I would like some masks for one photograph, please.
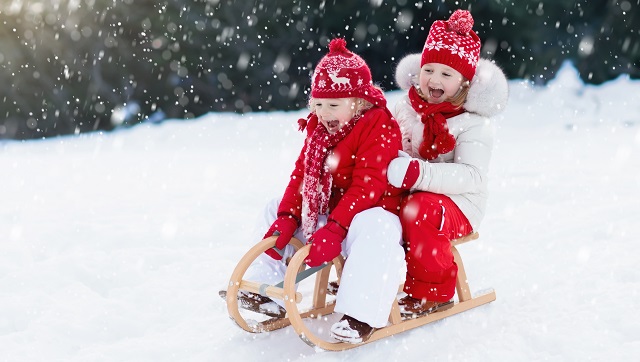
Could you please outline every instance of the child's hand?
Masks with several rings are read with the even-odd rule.
[[[325,262],[329,262],[339,255],[341,251],[341,244],[346,236],[347,232],[344,228],[334,221],[330,220],[326,225],[319,229],[310,237],[309,241],[311,244],[309,254],[305,260],[306,264],[310,267],[318,266]]]
[[[292,215],[283,215],[278,217],[269,229],[263,238],[264,239],[274,235],[278,235],[275,245],[276,248],[282,250],[290,241],[298,227],[298,222]],[[275,260],[281,260],[282,256],[277,251],[271,248],[264,252]]]
[[[414,187],[422,177],[422,173],[419,159],[406,157],[402,156],[391,161],[388,167],[387,176],[389,183],[395,187],[408,190]]]

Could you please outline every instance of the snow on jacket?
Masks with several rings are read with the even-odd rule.
[[[397,123],[385,109],[375,107],[364,112],[352,131],[332,149],[326,161],[332,176],[332,185],[329,203],[329,218],[334,220],[347,229],[356,214],[372,207],[380,206],[397,215],[403,191],[394,187],[388,183],[386,173],[388,165],[392,159],[396,158],[401,147],[401,134]],[[302,184],[304,172],[304,157],[309,140],[315,127],[324,127],[313,114],[307,125],[307,138],[297,160],[278,210],[278,214],[291,214],[301,220]]]
[[[487,174],[494,141],[494,125],[491,118],[504,110],[508,96],[508,85],[505,75],[499,67],[487,60],[480,58],[475,75],[471,83],[467,99],[463,106],[466,112],[446,120],[449,130],[456,140],[455,149],[429,162],[420,157],[418,149],[423,140],[423,125],[420,117],[411,105],[407,94],[395,105],[394,116],[400,125],[402,136],[403,150],[413,157],[421,160],[421,168],[426,173],[421,181],[411,191],[427,191],[446,195],[452,199],[468,219],[474,229],[478,227],[484,215],[487,201]],[[396,81],[401,88],[407,90],[416,84],[420,68],[420,54],[412,54],[402,59],[396,70]]]

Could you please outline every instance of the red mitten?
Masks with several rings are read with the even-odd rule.
[[[305,262],[309,267],[315,267],[332,260],[340,254],[341,250],[341,244],[347,234],[347,230],[345,229],[336,222],[330,219],[326,225],[319,229],[310,237],[309,241],[311,245],[309,253]]]
[[[298,220],[291,215],[287,214],[284,214],[279,216],[271,226],[263,238],[264,239],[274,235],[278,235],[275,245],[276,248],[282,250],[290,241],[298,227]],[[273,247],[264,252],[275,260],[281,260],[282,256]]]
[[[391,161],[388,167],[387,173],[387,177],[390,184],[398,188],[409,190],[409,189],[413,188],[421,177],[420,161],[418,159],[406,157],[400,157]]]

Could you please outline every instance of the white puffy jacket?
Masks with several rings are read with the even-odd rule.
[[[413,109],[407,96],[403,97],[396,105],[393,113],[401,128],[403,140],[403,149],[412,157],[420,159],[423,178],[411,191],[427,191],[446,195],[454,201],[470,222],[476,231],[485,213],[487,197],[487,174],[494,141],[494,126],[491,118],[504,110],[508,97],[508,86],[506,78],[501,69],[488,60],[480,59],[475,75],[471,82],[467,100],[463,106],[466,112],[457,116],[447,119],[449,131],[457,140],[454,150],[428,162],[419,156],[418,149],[423,140],[423,125],[419,116]],[[402,59],[396,70],[396,82],[403,89],[408,90],[410,86],[415,86],[420,69],[421,54],[412,54]]]

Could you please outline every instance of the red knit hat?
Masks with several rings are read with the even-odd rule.
[[[481,46],[480,39],[472,29],[474,21],[469,11],[463,10],[456,10],[451,16],[448,21],[435,21],[431,27],[422,52],[421,66],[427,63],[439,63],[444,64],[453,68],[459,72],[468,80],[472,80],[476,70]]]
[[[378,88],[373,86],[371,72],[365,61],[359,56],[346,49],[346,40],[339,38],[335,38],[329,44],[329,53],[322,58],[317,65],[312,76],[311,95],[314,98],[346,98],[355,97],[364,99],[377,106],[383,107],[387,104],[383,94]]]

